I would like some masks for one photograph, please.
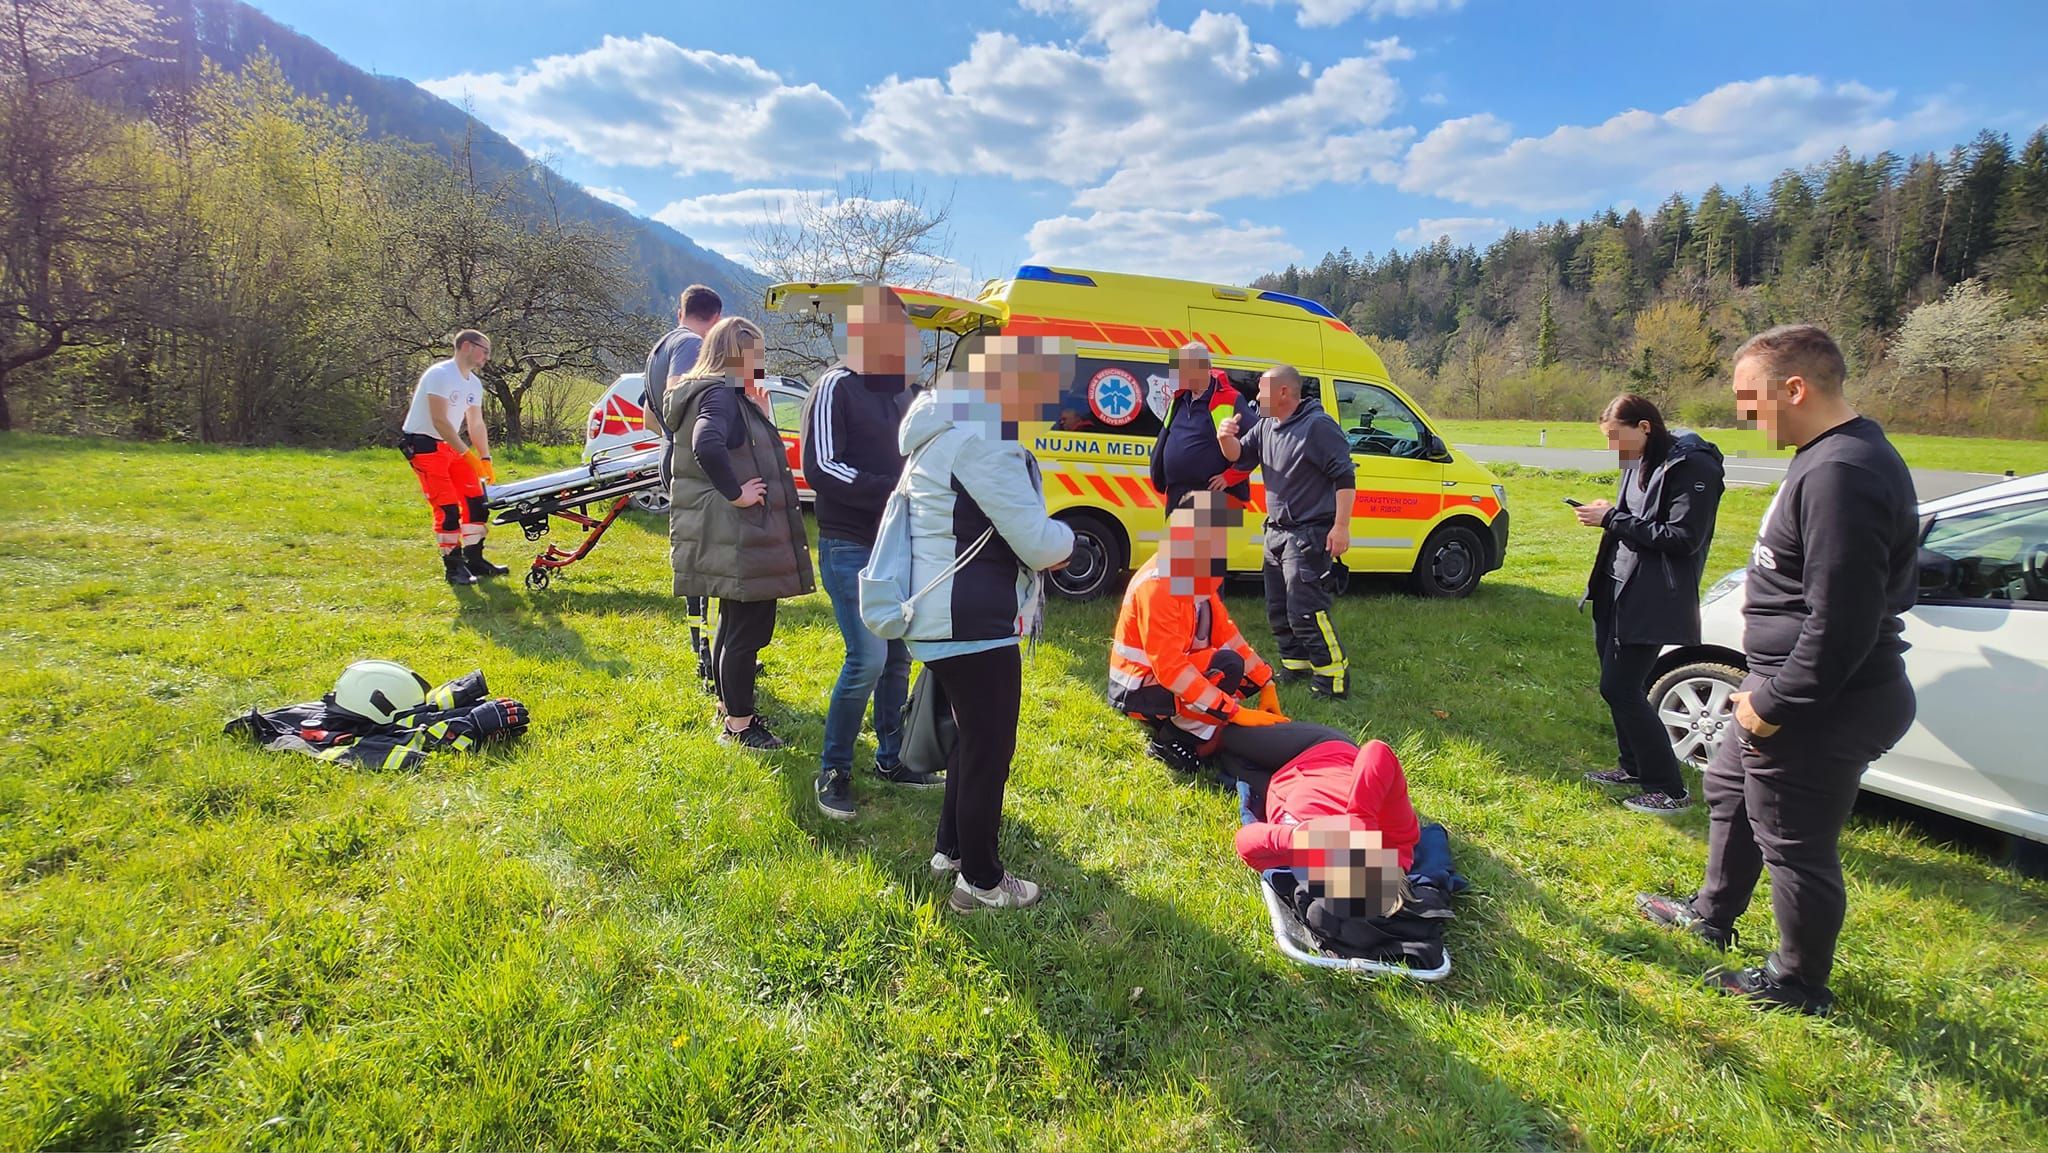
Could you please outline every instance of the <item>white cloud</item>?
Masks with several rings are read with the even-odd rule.
[[[1037,221],[1025,239],[1033,262],[1241,283],[1301,259],[1302,251],[1287,240],[1282,229],[1241,220],[1234,224],[1213,212],[1152,209],[1097,210],[1086,217],[1067,215]]]
[[[1494,239],[1506,231],[1509,226],[1507,221],[1489,217],[1420,218],[1415,225],[1400,229],[1395,235],[1396,244],[1407,246],[1427,246],[1441,237],[1448,237],[1455,245],[1478,244]]]
[[[1367,13],[1374,21],[1385,17],[1404,18],[1454,12],[1462,8],[1465,0],[1288,0],[1298,6],[1297,21],[1302,27],[1333,27],[1344,23],[1361,13]]]
[[[637,201],[623,191],[601,186],[585,186],[584,191],[597,199],[629,211],[636,211],[638,207]]]
[[[1184,30],[1155,19],[1155,0],[1023,0],[1033,12],[1079,18],[1086,32],[1077,44],[1030,43],[1006,32],[986,32],[975,38],[966,57],[939,77],[889,78],[871,89],[860,132],[879,147],[885,164],[897,168],[1043,179],[1082,189],[1076,202],[1092,209],[1159,207],[1186,211],[1237,197],[1275,195],[1329,182],[1354,182],[1368,175],[1391,181],[1410,131],[1381,127],[1398,103],[1399,88],[1388,67],[1413,55],[1395,39],[1384,40],[1319,70],[1253,38],[1242,17],[1202,10]]]
[[[550,56],[509,71],[461,75],[423,82],[422,88],[452,101],[470,103],[477,115],[531,151],[559,145],[602,164],[667,168],[682,174],[716,172],[751,178],[768,173],[828,173],[870,161],[873,149],[855,135],[851,116],[837,98],[815,84],[791,85],[750,58],[681,47],[661,36],[606,37],[598,47],[577,54]]]
[[[1842,146],[1861,153],[1892,147],[1954,125],[1954,112],[1936,100],[1904,114],[1894,113],[1895,95],[1851,82],[1830,85],[1808,76],[1781,76],[1728,84],[1660,115],[1631,109],[1594,126],[1562,126],[1542,137],[1516,137],[1509,123],[1489,113],[1445,121],[1409,149],[1398,183],[1401,189],[1477,206],[1505,205],[1531,212],[1565,211],[1608,201],[1627,189],[1698,190],[1715,181],[1732,186],[1766,179],[1781,170],[1824,160]]]

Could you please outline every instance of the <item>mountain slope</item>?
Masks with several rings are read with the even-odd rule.
[[[187,89],[196,83],[205,59],[232,70],[260,51],[270,52],[294,87],[336,103],[346,99],[362,112],[372,135],[410,140],[448,153],[469,138],[480,167],[494,174],[521,170],[533,161],[524,151],[462,109],[401,78],[373,74],[351,65],[316,41],[286,27],[239,0],[149,0],[166,18],[167,60],[146,72],[148,89],[123,94],[134,103],[147,102],[157,93]],[[644,281],[644,293],[628,303],[660,319],[672,317],[680,290],[692,283],[707,283],[732,302],[758,302],[765,282],[757,274],[701,246],[670,226],[636,216],[588,194],[572,182],[557,177],[555,203],[564,218],[597,225],[625,239],[629,264]]]

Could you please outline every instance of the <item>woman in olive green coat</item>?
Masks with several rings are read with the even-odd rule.
[[[802,595],[814,589],[813,569],[795,484],[762,387],[765,342],[759,327],[742,317],[728,317],[707,333],[696,367],[669,387],[662,399],[664,423],[672,433],[670,532],[674,595],[719,597],[719,617],[713,648],[716,685],[725,716],[720,739],[747,749],[772,750],[785,745],[756,715],[754,686],[758,651],[772,639],[778,599]]]

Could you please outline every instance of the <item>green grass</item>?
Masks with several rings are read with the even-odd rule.
[[[1900,434],[1890,437],[1910,467],[1941,471],[2001,473],[2009,469],[2020,475],[2048,470],[2048,441]],[[1607,449],[1607,443],[1595,423],[1578,421],[1444,420],[1436,422],[1440,432],[1452,443],[1506,446],[1544,446],[1562,449]],[[1702,430],[1706,436],[1728,452],[1755,456],[1790,456],[1790,449],[1772,449],[1761,432],[1753,428]]]
[[[1832,1022],[1762,1016],[1701,988],[1715,955],[1636,920],[1632,893],[1694,884],[1704,859],[1702,811],[1665,823],[1629,815],[1577,776],[1613,756],[1576,589],[1593,542],[1556,502],[1579,478],[1512,477],[1515,535],[1509,566],[1464,603],[1425,603],[1381,591],[1346,597],[1338,612],[1358,683],[1342,708],[1290,696],[1293,714],[1390,739],[1405,757],[1419,808],[1449,825],[1472,890],[1449,933],[1458,971],[1439,988],[1305,971],[1276,956],[1250,875],[1232,855],[1233,799],[1145,760],[1138,731],[1101,703],[1111,605],[1060,606],[1027,674],[1024,731],[1005,822],[1006,862],[1050,887],[1046,904],[1023,914],[955,918],[924,869],[938,799],[859,782],[860,821],[835,825],[815,813],[809,779],[839,640],[820,596],[785,605],[764,686],[796,748],[761,761],[720,748],[680,637],[659,524],[634,519],[545,594],[504,582],[458,594],[439,583],[420,502],[396,453],[233,452],[13,437],[0,437],[0,920],[0,1148],[659,1147],[1410,1148],[2040,1148],[2048,1145],[2048,889],[1897,816],[1859,816],[1845,839],[1851,898]],[[437,680],[481,665],[496,690],[528,701],[536,724],[521,743],[396,777],[255,750],[218,735],[230,713],[316,697],[349,659],[399,657]],[[1765,494],[1730,492],[1713,568],[1735,567]],[[1737,959],[1752,962],[1772,935],[1761,894]],[[565,457],[505,453],[506,472],[530,475]]]

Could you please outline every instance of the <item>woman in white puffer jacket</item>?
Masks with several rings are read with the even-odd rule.
[[[959,737],[951,754],[932,864],[935,872],[959,874],[949,903],[957,912],[1029,906],[1039,900],[1040,886],[1004,871],[997,847],[1003,797],[1015,750],[1023,680],[1019,637],[1036,633],[1042,602],[1042,571],[1064,566],[1073,551],[1072,529],[1046,515],[1037,461],[1016,439],[1020,423],[1047,419],[1071,373],[1073,360],[1060,343],[1040,338],[992,337],[970,355],[967,373],[950,373],[912,403],[898,431],[905,456],[913,562],[910,587],[921,590],[939,581],[918,599],[905,639],[912,655],[924,663],[951,707]]]

